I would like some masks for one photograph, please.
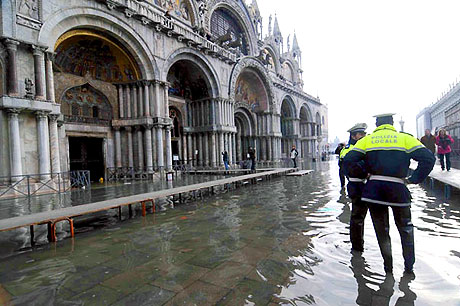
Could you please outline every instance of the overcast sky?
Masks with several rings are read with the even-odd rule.
[[[460,0],[454,0],[307,0],[258,0],[258,4],[264,19],[264,35],[267,35],[268,16],[276,12],[284,40],[291,33],[291,47],[293,34],[295,29],[302,52],[304,90],[311,95],[320,97],[322,103],[327,104],[329,108],[329,138],[333,140],[337,135],[342,141],[348,138],[346,130],[357,122],[367,122],[373,131],[375,127],[374,113],[396,112],[395,121],[399,122],[402,117],[405,122],[405,130],[416,135],[415,123],[417,113],[425,107],[436,101],[443,92],[448,90],[450,85],[460,78]]]

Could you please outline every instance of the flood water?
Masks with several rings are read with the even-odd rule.
[[[285,177],[224,193],[197,202],[181,205],[160,213],[118,221],[114,217],[92,231],[77,231],[75,239],[65,239],[55,244],[42,245],[33,249],[24,249],[0,260],[0,304],[27,305],[276,305],[460,305],[460,202],[458,197],[447,200],[420,185],[410,187],[414,199],[412,207],[416,251],[415,278],[403,276],[403,262],[398,232],[393,221],[391,227],[394,263],[394,274],[384,275],[382,261],[370,218],[366,217],[365,250],[362,256],[352,255],[348,232],[351,203],[340,192],[336,161],[317,164],[315,173],[302,177]],[[20,246],[20,237],[13,242]]]

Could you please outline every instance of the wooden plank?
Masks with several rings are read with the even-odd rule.
[[[0,232],[27,226],[43,224],[65,217],[70,218],[98,212],[133,204],[152,199],[156,199],[168,197],[177,194],[190,192],[202,189],[236,182],[249,180],[268,175],[285,174],[293,171],[293,169],[287,168],[280,169],[264,172],[244,175],[196,184],[168,189],[126,197],[107,200],[84,205],[69,207],[43,212],[0,220]]]
[[[429,175],[429,177],[443,183],[458,189],[460,189],[460,170],[452,168],[450,171],[442,171],[440,165],[436,164],[433,169]],[[415,170],[417,166],[417,162],[412,162],[410,168],[413,170]]]
[[[302,170],[300,171],[294,172],[286,174],[286,176],[301,176],[306,175],[314,171],[312,170]]]

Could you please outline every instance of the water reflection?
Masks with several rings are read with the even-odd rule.
[[[80,303],[132,305],[147,301],[151,304],[184,304],[254,305],[280,304],[303,305],[309,304],[328,305],[459,305],[460,266],[459,247],[460,223],[460,205],[458,199],[446,201],[421,186],[411,186],[414,202],[412,209],[416,235],[416,277],[403,274],[403,261],[400,248],[394,248],[394,274],[385,274],[381,257],[370,218],[365,219],[365,250],[363,254],[350,254],[349,230],[350,202],[340,191],[336,162],[320,164],[322,170],[300,178],[286,177],[220,194],[191,203],[177,206],[144,218],[139,217],[119,222],[115,216],[89,221],[88,228],[98,224],[99,228],[85,233],[78,233],[75,240],[66,239],[54,245],[49,244],[0,260],[0,299],[9,298],[18,304],[39,301],[50,304]],[[396,244],[400,236],[393,225],[390,233]],[[19,241],[10,244],[20,245]]]

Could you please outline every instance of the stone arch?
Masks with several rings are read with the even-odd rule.
[[[87,123],[99,124],[104,125],[108,125],[113,118],[113,108],[109,101],[108,97],[88,83],[85,83],[81,85],[71,87],[64,92],[61,98],[61,108],[66,122]]]
[[[293,83],[296,83],[298,78],[297,75],[296,71],[295,66],[290,60],[285,60],[282,64],[280,68],[280,72],[283,77],[287,80]]]
[[[320,115],[318,111],[315,116],[316,130],[316,134],[317,136],[321,136],[322,132],[321,116]]]
[[[130,54],[135,60],[140,69],[141,73],[143,79],[158,79],[159,75],[159,71],[153,54],[148,46],[148,42],[128,24],[121,19],[97,9],[85,7],[74,7],[55,12],[46,20],[41,29],[38,38],[38,44],[46,46],[53,49],[58,39],[65,33],[74,29],[83,29],[88,28],[107,33],[119,42]]]
[[[299,121],[300,133],[301,137],[305,137],[312,136],[313,132],[312,131],[312,124],[313,120],[312,113],[309,107],[306,103],[305,103],[301,106],[299,115],[300,123]]]
[[[172,66],[179,61],[183,60],[192,62],[199,67],[206,76],[208,83],[209,81],[210,88],[212,92],[211,97],[219,97],[221,94],[220,82],[216,71],[207,58],[197,51],[190,48],[181,48],[171,53],[168,57],[161,72],[161,76],[162,80],[166,80],[169,72]]]
[[[236,141],[235,147],[236,159],[239,161],[245,160],[250,147],[255,147],[254,138],[256,132],[256,128],[254,116],[250,109],[245,106],[237,105],[234,114],[234,118],[236,129],[236,133],[235,137]]]
[[[267,50],[272,57],[273,57],[274,67],[275,65],[274,69],[275,73],[279,74],[281,71],[281,66],[279,58],[279,52],[277,52],[277,49],[271,44],[265,44],[262,48],[262,50]]]
[[[298,110],[296,106],[296,103],[293,97],[289,94],[284,94],[282,97],[281,102],[279,105],[278,113],[282,116],[282,112],[283,102],[286,102],[291,112],[292,118],[299,118],[299,115],[300,109]]]
[[[255,55],[258,49],[257,44],[257,35],[255,29],[249,16],[241,6],[234,1],[230,0],[211,0],[208,4],[208,11],[205,17],[205,25],[210,33],[211,25],[211,17],[214,12],[218,9],[226,9],[236,18],[244,32],[247,38],[248,42],[249,49],[248,55]]]
[[[265,68],[257,59],[250,57],[246,57],[238,61],[238,62],[234,67],[231,73],[229,88],[229,96],[232,101],[235,101],[236,91],[236,84],[239,77],[242,72],[246,69],[251,69],[257,74],[265,88],[267,94],[268,100],[268,110],[272,112],[276,109],[275,104],[274,89],[269,76]]]

